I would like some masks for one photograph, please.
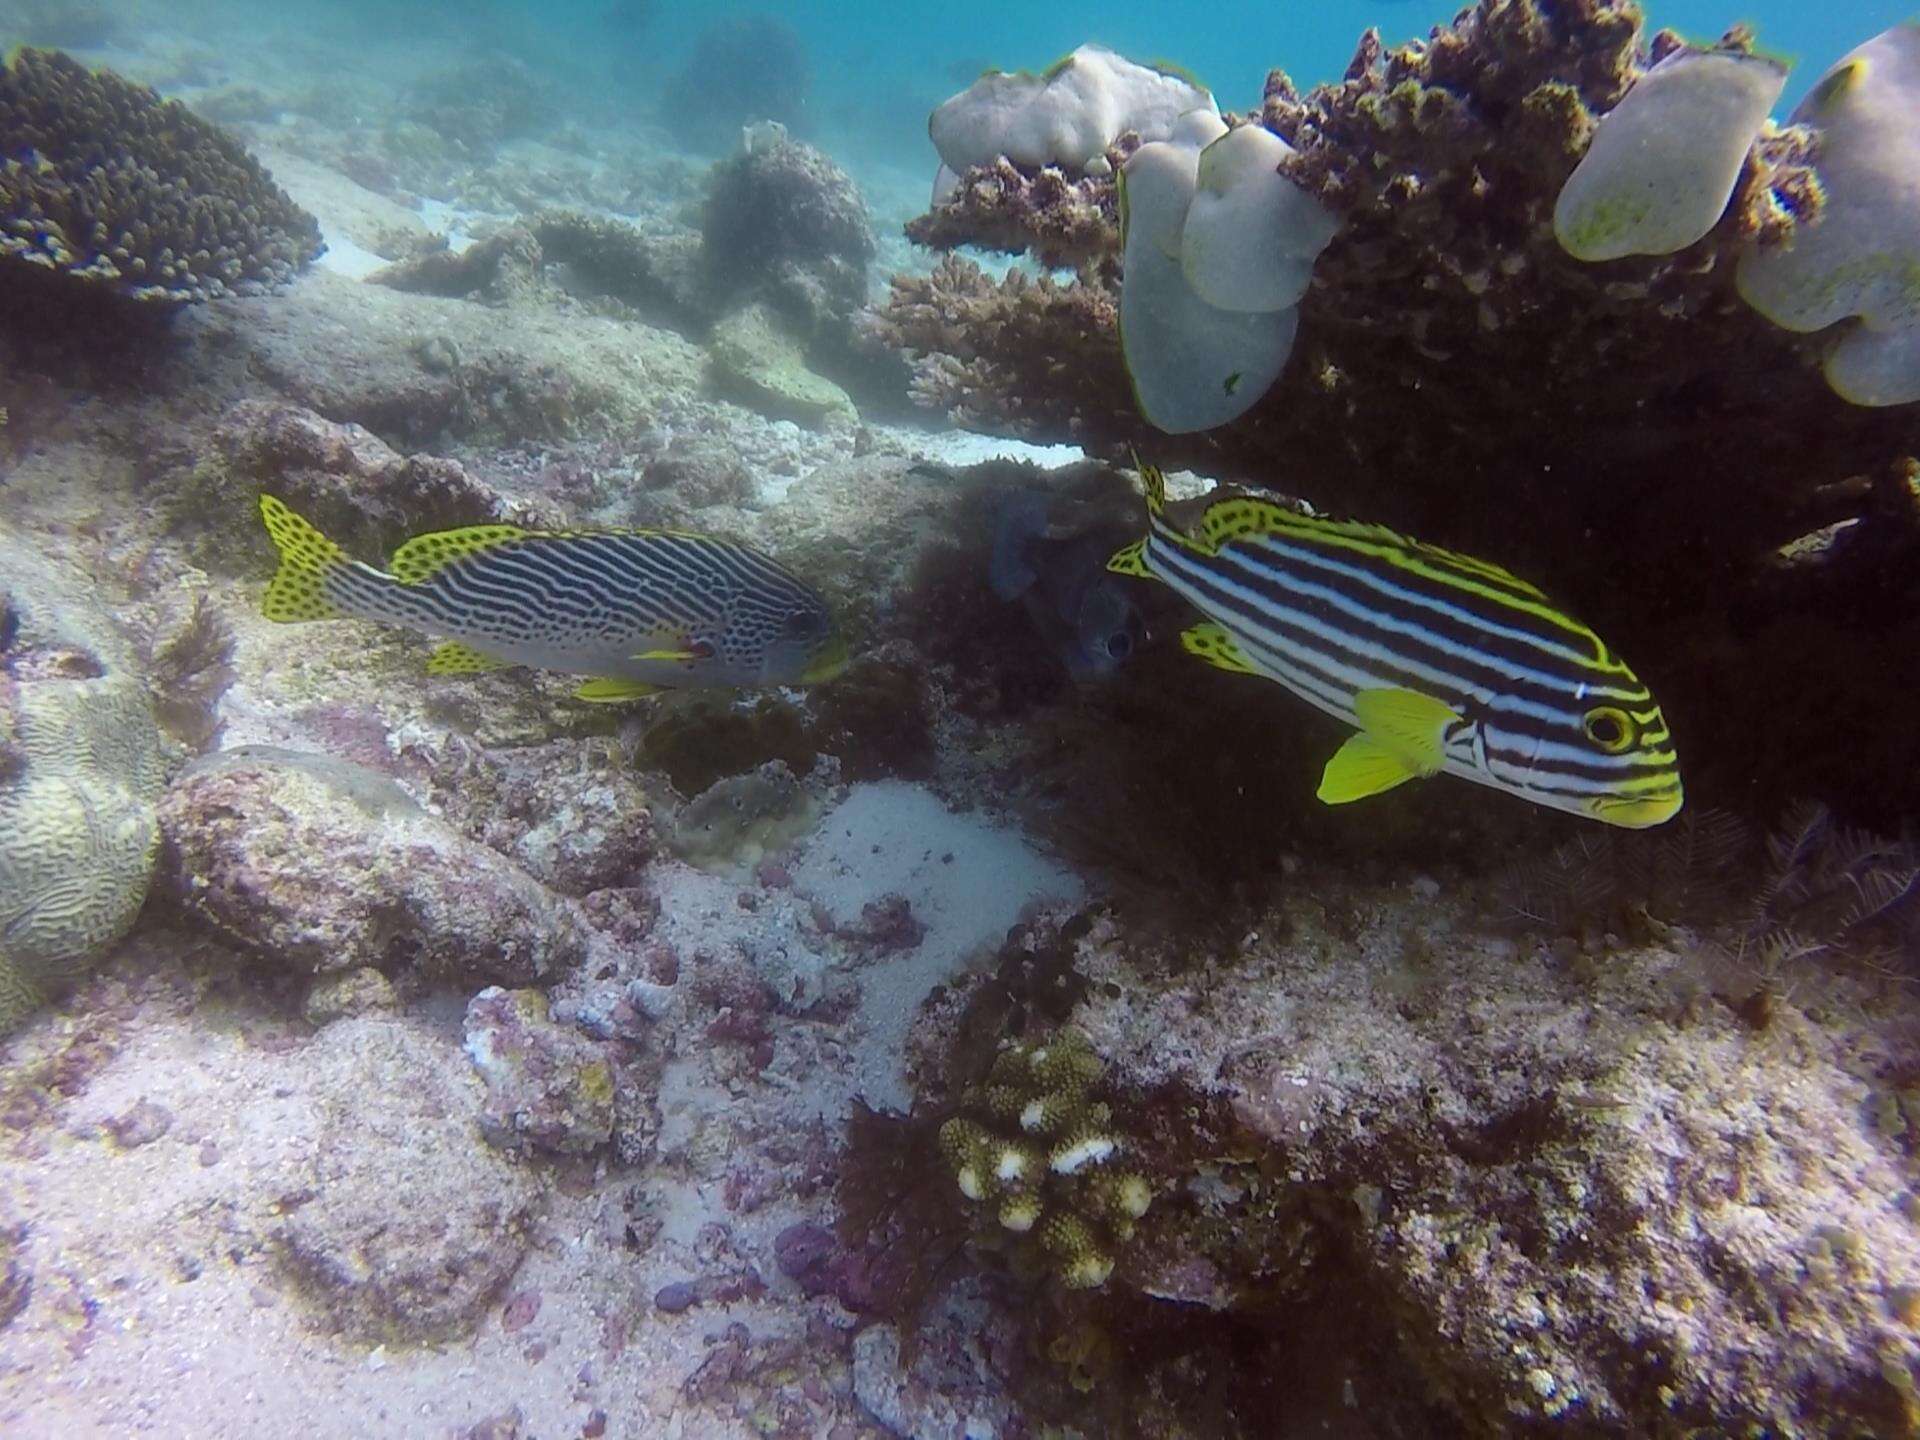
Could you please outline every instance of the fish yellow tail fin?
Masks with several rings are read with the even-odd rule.
[[[260,499],[261,518],[280,555],[280,567],[269,584],[261,606],[267,618],[281,623],[336,618],[345,614],[325,593],[324,582],[329,573],[351,562],[337,545],[275,497],[263,494]]]
[[[1166,501],[1165,477],[1159,468],[1141,460],[1135,450],[1132,454],[1135,468],[1141,475],[1150,514],[1157,516],[1164,513]]]

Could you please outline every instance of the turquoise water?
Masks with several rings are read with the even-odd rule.
[[[577,99],[613,109],[646,109],[659,86],[685,63],[704,29],[730,17],[773,15],[789,25],[804,47],[810,94],[808,130],[859,158],[876,156],[930,169],[934,158],[923,133],[926,112],[987,68],[1041,68],[1083,42],[1097,41],[1136,58],[1172,61],[1196,74],[1213,89],[1223,108],[1243,110],[1257,103],[1269,69],[1284,68],[1301,88],[1340,78],[1364,29],[1376,25],[1389,44],[1423,35],[1459,11],[1455,0],[1331,0],[1311,6],[1276,5],[1267,0],[1226,0],[1210,5],[1075,4],[924,7],[816,0],[776,7],[752,4],[686,7],[599,0],[550,7],[508,0],[453,13],[438,5],[374,6],[353,2],[286,12],[282,22],[292,29],[368,25],[402,42],[421,34],[525,54],[540,70],[582,77]],[[1858,0],[1842,5],[1812,6],[1781,0],[1735,5],[1723,0],[1673,0],[1647,7],[1649,29],[1665,27],[1708,40],[1742,19],[1756,26],[1762,47],[1793,59],[1794,70],[1779,106],[1783,115],[1832,61],[1909,13],[1902,0]]]

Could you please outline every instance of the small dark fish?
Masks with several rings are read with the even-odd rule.
[[[1056,520],[1048,496],[1027,490],[1009,496],[998,508],[988,581],[1000,599],[1022,601],[1039,632],[1077,682],[1105,679],[1134,654],[1143,629],[1138,609],[1106,567],[1108,548],[1099,534],[1080,532]]]
[[[0,598],[0,654],[12,647],[19,633],[20,623],[18,612],[4,598]]]

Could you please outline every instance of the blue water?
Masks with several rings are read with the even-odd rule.
[[[472,6],[339,0],[309,10],[313,22],[357,23],[455,34],[466,43],[524,54],[540,69],[580,76],[579,99],[642,108],[689,56],[700,32],[717,20],[741,15],[775,14],[795,30],[805,47],[810,78],[809,131],[852,163],[876,157],[931,171],[935,161],[923,129],[929,110],[987,68],[1040,68],[1087,40],[1102,42],[1133,58],[1175,61],[1209,84],[1223,108],[1243,110],[1257,104],[1269,68],[1284,68],[1301,88],[1341,76],[1364,29],[1378,25],[1389,44],[1422,35],[1460,10],[1459,0],[1322,0],[1310,5],[1261,0],[1213,0],[1207,4],[1106,3],[904,5],[876,0],[809,0],[781,5],[747,3],[680,6],[624,0],[499,0]],[[1710,40],[1741,19],[1756,25],[1762,47],[1795,61],[1779,112],[1784,115],[1826,67],[1857,44],[1909,15],[1909,0],[1850,0],[1815,6],[1792,0],[1669,0],[1648,7],[1648,28],[1671,27],[1694,39]]]

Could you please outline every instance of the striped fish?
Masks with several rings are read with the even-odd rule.
[[[1224,498],[1207,507],[1195,536],[1182,533],[1166,518],[1164,477],[1142,466],[1149,509],[1148,535],[1112,556],[1110,570],[1163,581],[1209,618],[1182,634],[1186,650],[1222,669],[1265,676],[1357,731],[1327,763],[1317,796],[1328,804],[1346,803],[1443,770],[1547,806],[1633,829],[1661,824],[1681,809],[1683,791],[1668,727],[1647,689],[1589,628],[1555,608],[1539,590],[1496,565],[1408,539],[1380,526],[1316,518],[1255,497]]]
[[[385,571],[355,560],[275,497],[261,496],[261,513],[281,558],[262,605],[268,619],[290,622],[337,618],[374,620],[449,637],[433,651],[429,674],[463,674],[522,664],[595,677],[574,692],[582,701],[619,702],[667,688],[768,686],[820,682],[844,667],[847,650],[820,595],[786,570],[743,544],[703,535],[657,530],[540,531],[508,525],[484,525],[424,534],[398,547]]]

